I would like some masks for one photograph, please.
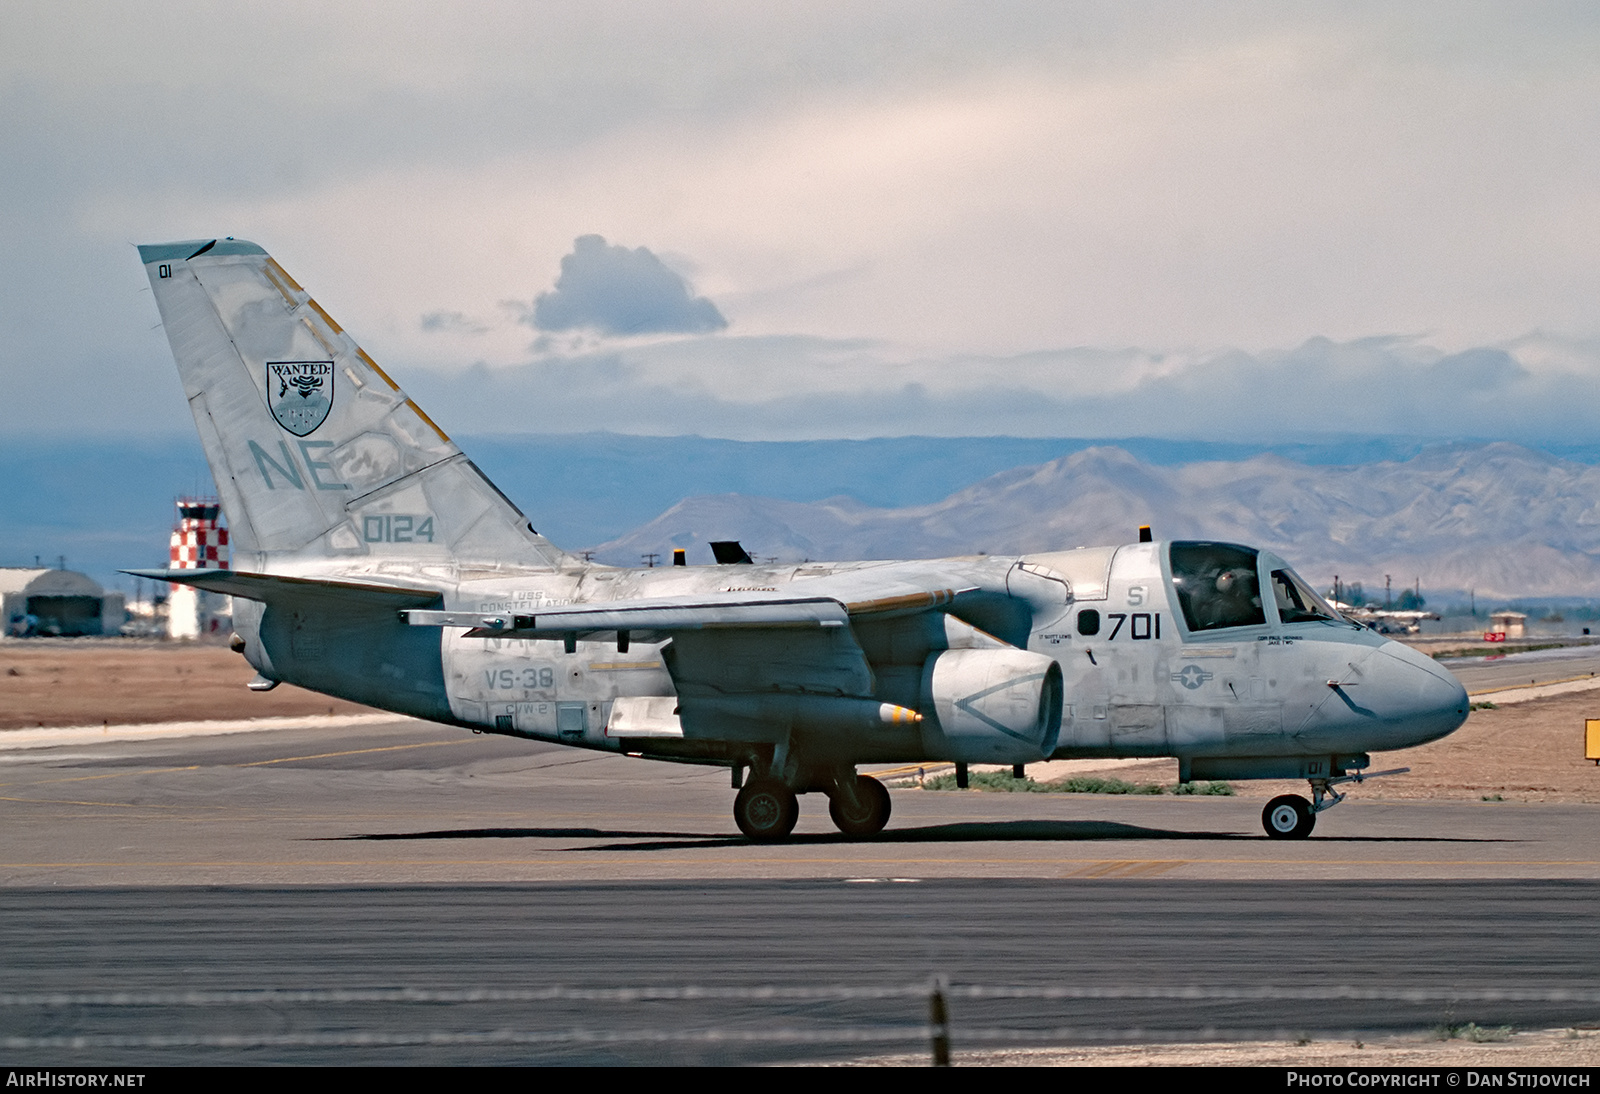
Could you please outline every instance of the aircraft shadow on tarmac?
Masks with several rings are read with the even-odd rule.
[[[1266,835],[1229,832],[1167,830],[1107,821],[1037,821],[963,822],[887,830],[864,840],[835,833],[792,835],[782,846],[852,843],[905,844],[951,842],[1071,842],[1136,840],[1261,842],[1267,839]],[[772,845],[752,843],[741,836],[686,832],[613,830],[592,828],[473,828],[405,833],[375,833],[320,838],[335,841],[413,841],[467,839],[548,839],[631,840],[640,842],[612,842],[569,849],[597,851],[641,851]],[[1317,838],[1322,843],[1372,842],[1381,843],[1510,843],[1523,841],[1511,839],[1421,836],[1339,836]]]

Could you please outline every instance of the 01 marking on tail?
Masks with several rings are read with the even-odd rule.
[[[1345,619],[1272,552],[1221,542],[1153,541],[1022,556],[758,565],[735,543],[714,544],[719,565],[630,570],[591,564],[552,545],[276,262],[255,244],[228,239],[143,246],[140,250],[234,540],[232,570],[128,571],[234,595],[237,641],[263,688],[284,681],[395,712],[480,730],[676,762],[732,767],[737,825],[753,840],[781,840],[794,828],[800,794],[823,792],[841,832],[867,837],[887,823],[891,797],[858,764],[931,761],[1020,765],[1056,758],[1176,756],[1181,779],[1308,779],[1313,799],[1285,795],[1270,802],[1262,821],[1271,838],[1306,837],[1318,812],[1344,799],[1335,786],[1365,778],[1371,752],[1409,747],[1450,733],[1467,718],[1465,689],[1433,661]]]

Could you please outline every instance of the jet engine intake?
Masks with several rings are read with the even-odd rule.
[[[1034,762],[1047,758],[1056,748],[1062,722],[1063,688],[1060,666],[1050,657],[1018,649],[953,649],[931,655],[924,664],[922,683],[922,711],[927,717],[922,724],[923,744],[929,757],[968,762],[1011,764]]]

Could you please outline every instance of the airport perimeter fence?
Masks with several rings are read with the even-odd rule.
[[[1170,1043],[1331,1040],[1430,1030],[1442,1038],[1477,1033],[1508,1037],[1512,1025],[1491,1026],[1517,1007],[1568,1016],[1554,1026],[1593,1026],[1600,1015],[1600,989],[1514,987],[1397,989],[1350,986],[1137,986],[957,984],[936,980],[881,986],[679,986],[440,989],[400,988],[365,989],[137,991],[0,993],[0,1052],[23,1053],[206,1053],[214,1060],[233,1051],[389,1049],[521,1049],[525,1052],[668,1047],[711,1050],[765,1049],[762,1059],[782,1059],[784,1049],[806,1049],[836,1057],[849,1048],[883,1050],[919,1046],[934,1065],[949,1065],[953,1047],[1052,1046]],[[1028,1004],[1102,1003],[1129,1006],[1160,1004],[1193,1018],[1208,1008],[1232,1008],[1234,1020],[1281,1004],[1314,1003],[1325,1017],[1331,1004],[1371,1007],[1391,1019],[1335,1029],[1308,1024],[1261,1026],[1221,1020],[1159,1026],[1090,1021],[1058,1026],[1035,1010],[1028,1025],[969,1024],[958,1019],[962,1012],[997,1003]],[[505,1008],[580,1007],[591,1024],[550,1029],[508,1020]],[[441,1007],[458,1016],[486,1006],[501,1016],[496,1028],[428,1028],[452,1023],[412,1023],[413,1017],[437,1018]],[[682,1023],[665,1026],[637,1025],[626,1008],[673,1003]],[[1394,1024],[1392,1007],[1435,1012],[1440,1019],[1432,1024]],[[225,1028],[184,1032],[178,1014],[198,1011]],[[902,1020],[880,1023],[861,1019],[886,1009],[902,1011]],[[797,1016],[795,1010],[841,1004],[848,1010]],[[373,1007],[385,1019],[380,1029],[359,1021]]]

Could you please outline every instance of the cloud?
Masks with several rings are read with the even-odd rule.
[[[443,332],[462,334],[483,334],[492,329],[490,326],[472,318],[460,311],[441,311],[429,312],[420,317],[420,326],[422,330],[432,333]]]
[[[1565,342],[1561,366],[1527,367],[1515,347],[1483,346],[1450,355],[1416,338],[1385,336],[1341,342],[1319,336],[1292,348],[1257,354],[1233,350],[1182,356],[1078,348],[1003,357],[951,356],[936,360],[897,358],[891,345],[814,338],[726,336],[604,346],[571,355],[555,353],[522,366],[475,368],[469,378],[431,370],[410,372],[401,380],[446,429],[477,432],[613,430],[628,433],[767,439],[897,436],[1155,437],[1307,442],[1334,435],[1390,435],[1414,438],[1501,438],[1538,446],[1557,438],[1600,434],[1600,408],[1571,395],[1600,381],[1600,343]]]
[[[564,331],[587,328],[611,335],[670,333],[709,333],[727,328],[728,322],[708,298],[693,296],[689,284],[644,246],[631,250],[619,245],[608,245],[602,236],[591,234],[576,238],[573,252],[561,259],[561,271],[554,290],[538,295],[531,316],[532,325],[542,331]]]
[[[374,22],[359,4],[306,8],[174,0],[154,8],[13,1],[0,56],[8,97],[0,118],[0,337],[0,433],[191,432],[192,424],[132,242],[235,234],[262,244],[397,378],[623,350],[641,389],[679,393],[690,375],[711,395],[681,421],[653,396],[629,412],[650,432],[758,429],[746,408],[768,405],[781,429],[912,431],[964,421],[969,429],[1066,430],[1073,407],[1099,431],[1318,429],[1326,418],[1376,428],[1489,431],[1600,425],[1577,397],[1600,379],[1595,298],[1599,295],[1600,17],[1591,6],[1375,5],[1004,4],[758,5],[531,5],[485,0],[468,20],[445,6],[401,0],[402,17]],[[657,313],[618,318],[624,256],[668,285],[669,314],[738,319],[715,337],[615,338],[610,330],[656,330]],[[579,233],[599,227],[644,253],[595,242],[594,300],[551,280]],[[1389,331],[1426,332],[1437,352],[1363,349],[1351,339]],[[537,292],[558,322],[593,324],[552,331],[533,321]],[[607,422],[618,393],[605,392],[579,418]],[[1422,370],[1475,346],[1509,351],[1515,363],[1482,354]],[[964,392],[1030,391],[1013,407]],[[466,414],[515,420],[517,408],[479,404]],[[777,420],[785,406],[816,417]]]
[[[1508,388],[1530,374],[1508,352],[1496,348],[1476,348],[1442,358],[1430,368],[1431,377],[1440,384],[1454,384],[1475,392],[1486,392]]]

